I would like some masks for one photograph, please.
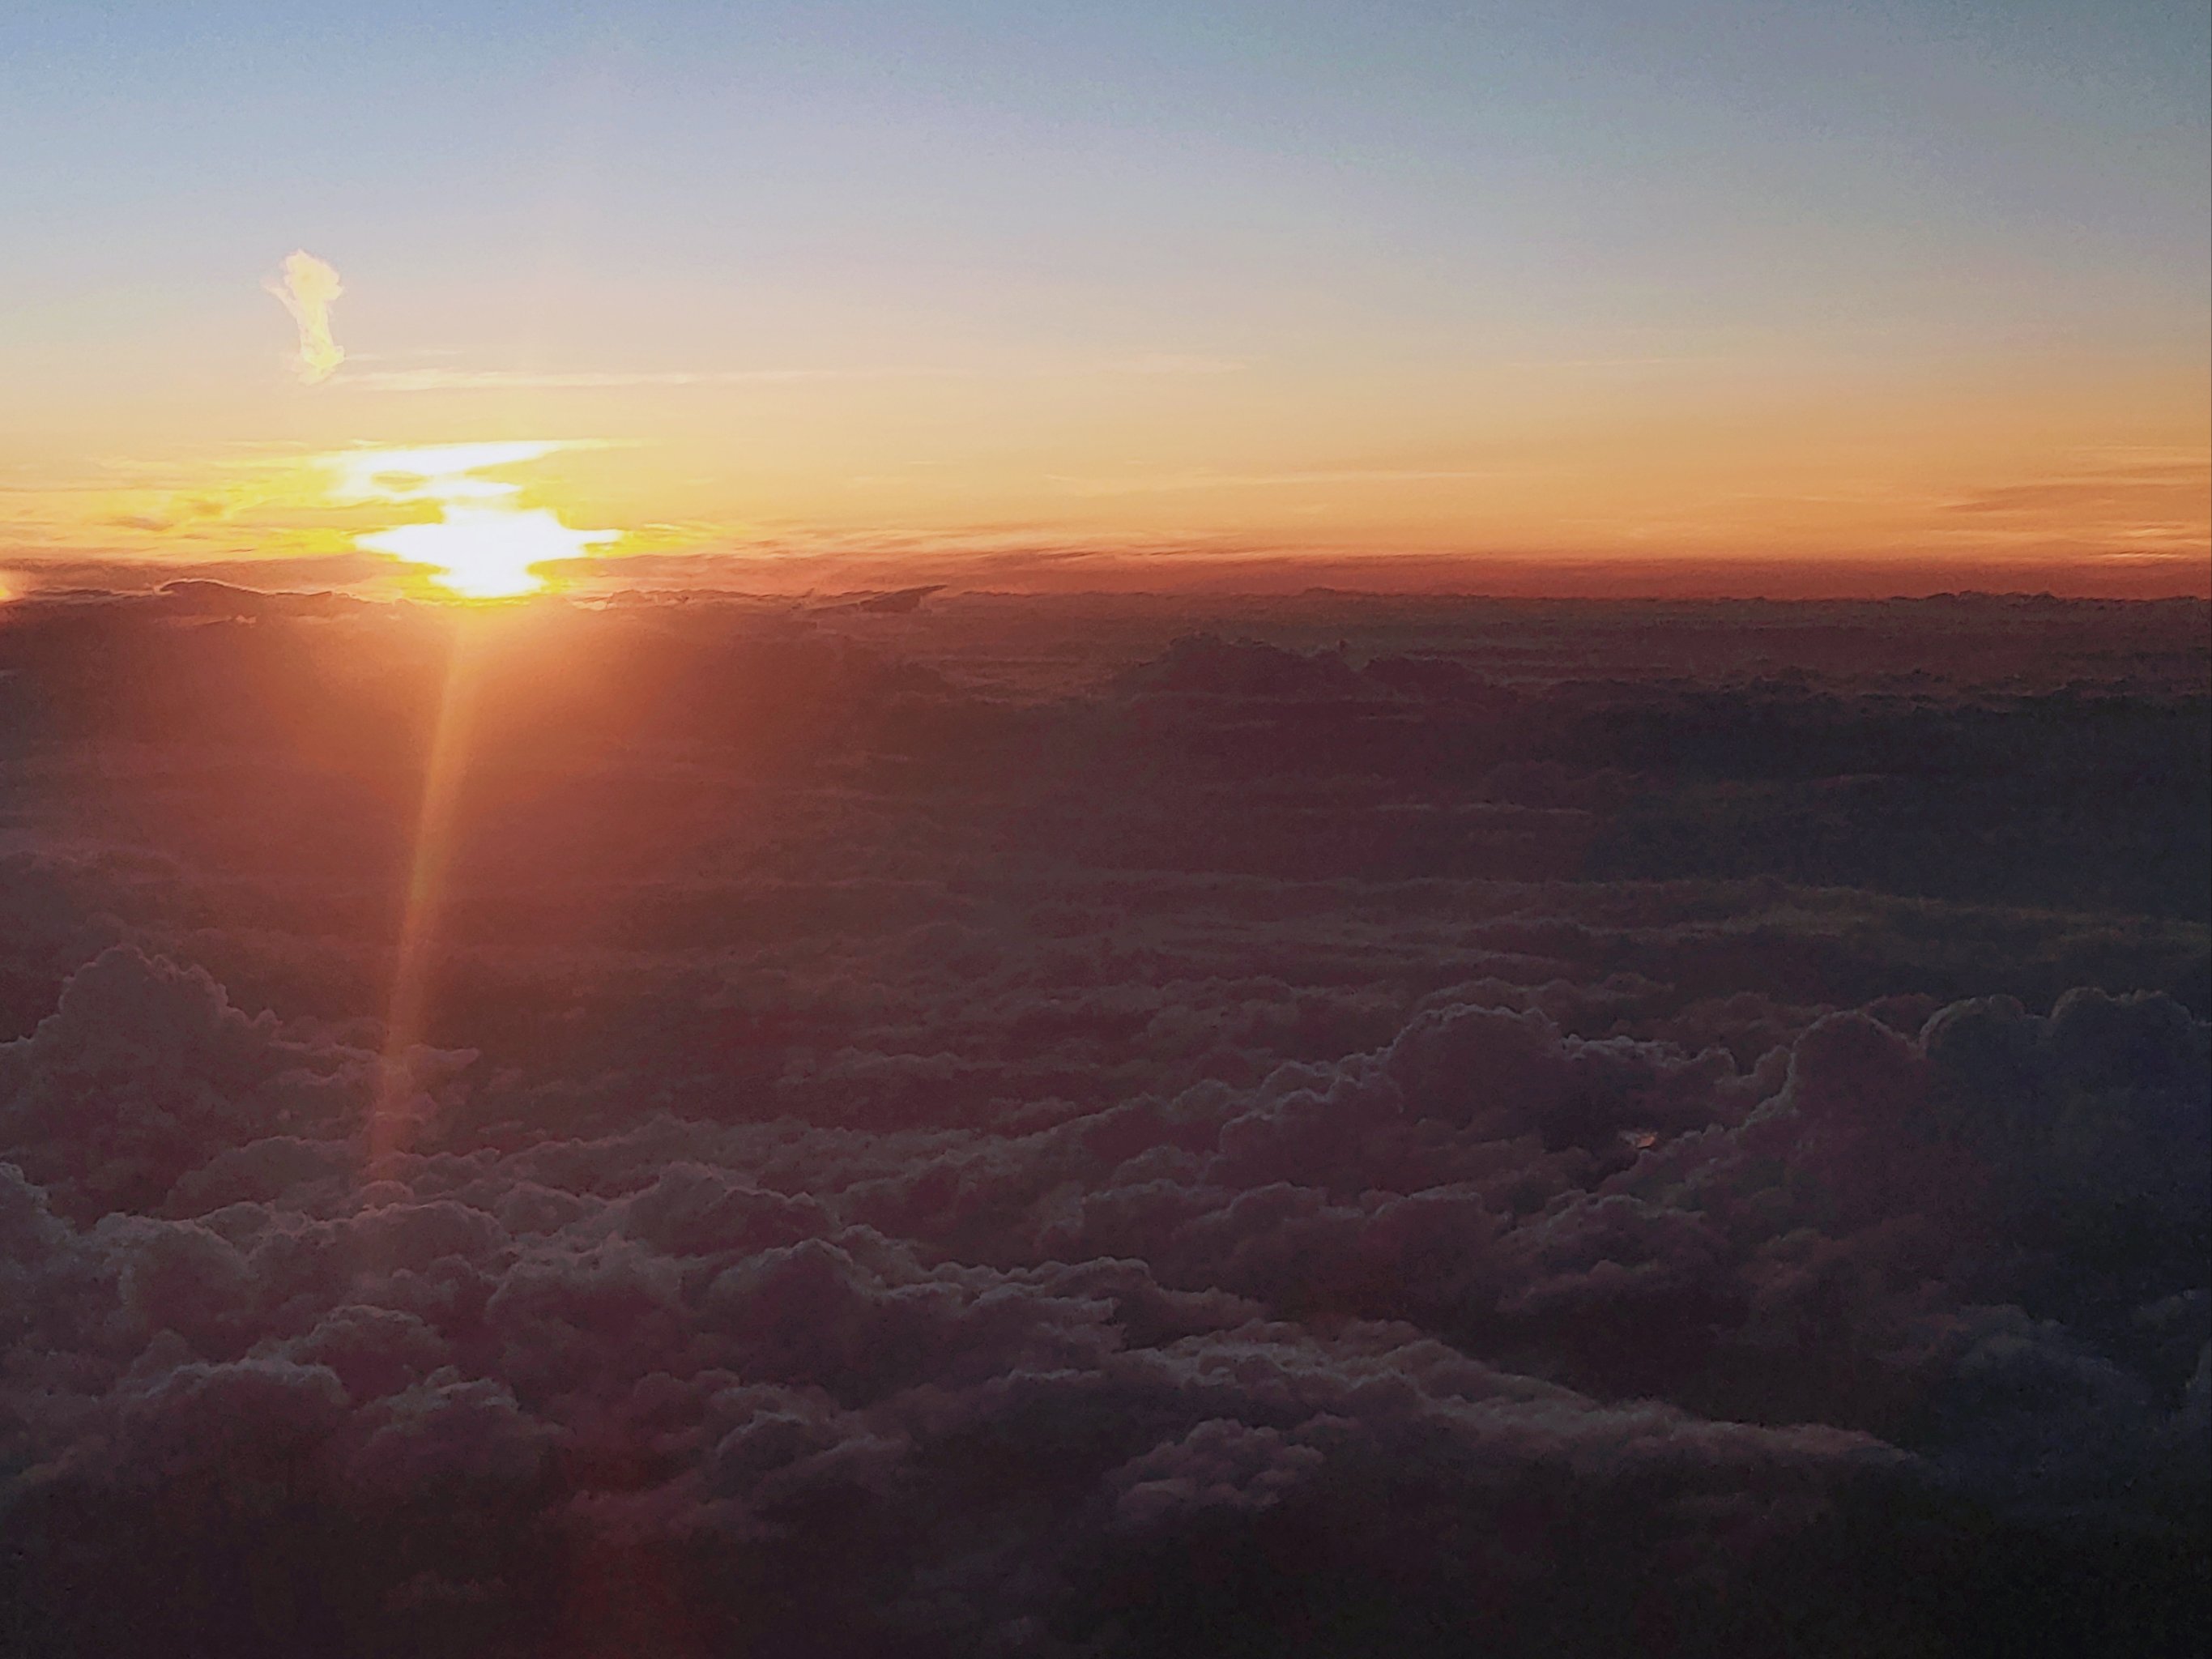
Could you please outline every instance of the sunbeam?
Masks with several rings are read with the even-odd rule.
[[[394,1153],[404,1151],[420,1116],[421,1093],[410,1056],[423,1039],[453,840],[454,811],[468,764],[470,738],[484,646],[478,620],[461,615],[453,623],[423,778],[390,989],[377,1092],[370,1119],[368,1139],[371,1168],[380,1166]]]

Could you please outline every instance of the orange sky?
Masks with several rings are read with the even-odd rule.
[[[344,22],[300,26],[356,70],[315,100],[254,80],[278,48],[177,30],[162,50],[59,24],[32,52],[118,78],[101,133],[57,119],[90,82],[21,75],[15,117],[46,159],[0,190],[36,234],[0,313],[0,583],[13,590],[216,566],[270,581],[419,590],[430,495],[343,490],[349,453],[447,445],[535,445],[462,515],[555,514],[589,549],[560,579],[782,588],[938,580],[981,586],[1427,586],[1494,592],[1918,592],[1990,584],[2123,595],[2212,592],[2212,429],[2202,89],[2171,73],[2172,40],[2116,25],[2057,39],[1989,15],[1868,24],[1785,9],[1734,35],[1650,34],[1626,10],[1613,35],[1425,23],[1352,72],[1310,19],[1276,58],[1223,57],[1163,9],[1140,6],[1119,33],[1035,48],[915,33],[898,87],[872,79],[861,38],[823,36],[826,58],[728,22],[518,44],[465,10],[434,65],[407,30],[346,42]],[[380,95],[412,125],[368,128]]]

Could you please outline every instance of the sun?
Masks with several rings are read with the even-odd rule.
[[[463,599],[511,598],[541,590],[546,583],[532,567],[579,556],[592,547],[617,539],[619,532],[569,529],[550,509],[448,505],[437,522],[405,526],[357,538],[357,545],[433,568],[428,580]]]
[[[572,558],[620,538],[619,531],[572,529],[552,509],[520,506],[520,483],[480,476],[488,471],[532,462],[568,445],[551,441],[517,441],[408,448],[362,448],[322,458],[337,475],[331,494],[342,503],[434,502],[440,511],[437,520],[402,525],[359,535],[356,545],[428,568],[428,580],[457,599],[485,599],[516,597],[543,590],[547,585],[538,567]]]

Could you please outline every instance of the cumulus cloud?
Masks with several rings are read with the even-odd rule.
[[[331,378],[347,356],[332,337],[329,308],[345,292],[334,267],[303,250],[295,250],[284,259],[279,276],[264,283],[265,289],[280,301],[298,326],[298,340],[294,363],[303,383],[313,386]]]
[[[409,1151],[371,1161],[362,1139],[382,1048],[374,814],[410,775],[326,741],[362,708],[359,680],[322,682],[331,641],[399,621],[317,620],[313,652],[251,656],[302,623],[164,613],[133,635],[187,687],[242,663],[295,687],[313,760],[285,727],[166,728],[155,711],[96,702],[70,734],[115,763],[253,754],[288,793],[237,803],[169,796],[184,829],[69,804],[115,841],[0,865],[16,1035],[0,1044],[0,1574],[45,1652],[712,1650],[1075,1655],[1218,1650],[1951,1651],[2012,1616],[1983,1584],[2033,1560],[2082,1600],[2061,1634],[2172,1619],[2203,1534],[2212,1028],[2191,1006],[2187,924],[2049,915],[1759,878],[1619,883],[1462,869],[1466,839],[1322,841],[1463,787],[1545,811],[1618,811],[1621,696],[1577,683],[1550,702],[1462,671],[1376,671],[1358,650],[1193,643],[1026,701],[955,652],[890,659],[857,629],[933,628],[917,614],[532,621],[510,666],[550,649],[624,695],[489,709],[510,760],[477,779],[431,1046],[415,1057],[433,1109]],[[1478,711],[1450,763],[1340,730],[1446,729],[1437,706]],[[37,633],[0,637],[40,684],[68,686]],[[275,843],[261,809],[324,825],[331,842]],[[175,834],[165,859],[115,851],[124,825]],[[1253,869],[1253,848],[1317,859],[1317,874]]]
[[[3,1226],[18,1366],[9,1395],[17,1443],[42,1460],[98,1443],[112,1458],[52,1465],[44,1504],[178,1504],[200,1483],[280,1480],[360,1527],[423,1495],[672,1550],[693,1535],[793,1543],[862,1516],[909,1587],[964,1573],[1006,1617],[1074,1617],[1082,1572],[1146,1538],[1277,1515],[1331,1517],[1341,1547],[1389,1533],[1390,1504],[1443,1505],[1462,1527],[1512,1504],[1557,1506],[1568,1540],[1579,1507],[1632,1490],[1670,1540],[1741,1528],[1780,1549],[1866,1481],[1928,1480],[2027,1510],[2137,1504],[2194,1396],[2143,1375],[2063,1324],[2032,1259],[2036,1229],[2108,1204],[2015,1135],[1965,1137],[1992,1190],[2036,1194],[1997,1262],[1958,1226],[1959,1205],[1910,1160],[1869,1155],[1857,1130],[1926,1150],[1960,1133],[1929,1092],[1947,1067],[1979,1087],[1999,1061],[2012,1089],[2201,1105],[2205,1027],[2160,1001],[2074,999],[2019,1037],[1974,1038],[1983,1006],[1944,1008],[1919,1040],[1836,1016],[1800,1036],[1771,1092],[1664,1044],[1590,1046],[1532,1014],[1451,1006],[1418,1017],[1385,1048],[1107,1126],[1084,1114],[1025,1136],[971,1131],[921,1162],[848,1130],[662,1123],[600,1141],[404,1156],[372,1181],[343,1147],[362,1098],[325,1103],[327,1140],[253,1134],[314,1051],[230,1007],[212,982],[151,959],[110,951],[73,978],[53,1018],[8,1051],[11,1136]],[[1858,1258],[1867,1364],[1918,1341],[1904,1401],[1873,1408],[1844,1382],[1806,1398],[1803,1426],[1752,1425],[1698,1411],[1765,1352],[1784,1302],[1826,1294],[1802,1267],[1808,1238]],[[40,1127],[55,1076],[107,1085],[114,1105],[191,1143],[166,1158],[135,1152],[147,1137],[97,1125],[82,1147]],[[2186,1294],[2195,1265],[2149,1238],[2142,1261],[2112,1263],[2106,1295]],[[1616,1101],[1552,1140],[1545,1128],[1578,1091]],[[119,1155],[137,1171],[190,1165],[193,1184],[100,1174]],[[21,1172],[25,1156],[70,1198],[76,1224]],[[1022,1523],[1024,1492],[1056,1494],[1043,1532]],[[1622,1142],[1610,1127],[1624,1109],[1656,1131]],[[1464,1569],[1503,1588],[1516,1571],[1504,1559]],[[156,1073],[205,1092],[135,1094]]]

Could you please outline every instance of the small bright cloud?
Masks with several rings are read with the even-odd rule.
[[[328,264],[301,249],[286,257],[279,276],[270,278],[264,286],[283,303],[297,325],[299,337],[294,362],[303,384],[314,385],[329,379],[347,355],[333,338],[329,317],[331,305],[344,292],[337,270]]]

